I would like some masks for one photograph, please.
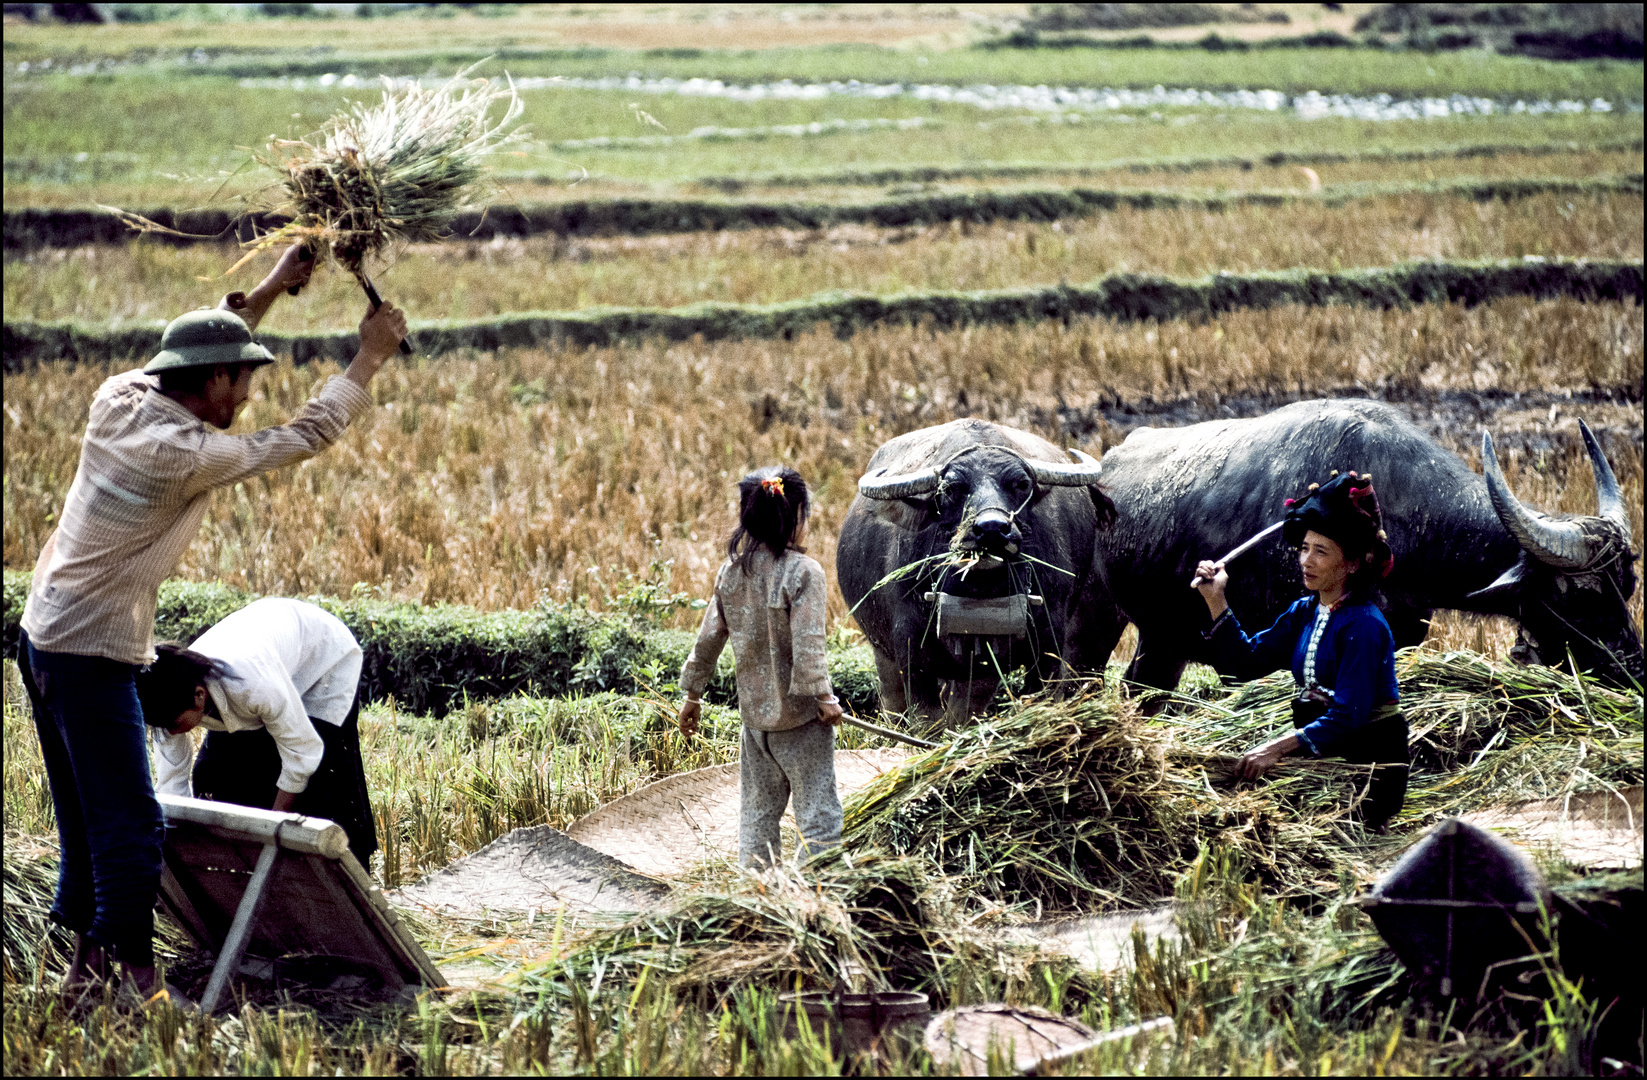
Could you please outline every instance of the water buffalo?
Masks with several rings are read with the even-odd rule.
[[[1092,651],[1094,612],[1105,629],[1121,618],[1099,588],[1094,559],[1096,535],[1114,517],[1114,506],[1098,487],[1099,463],[1076,450],[1074,464],[1058,448],[1033,434],[967,418],[900,436],[881,446],[871,459],[840,532],[837,559],[838,584],[876,655],[882,706],[900,713],[912,705],[931,721],[940,715],[953,727],[992,698],[1003,672],[1027,665],[1027,685],[1036,687],[1071,670],[1101,672],[1109,650]]]
[[[1118,510],[1117,525],[1099,538],[1101,569],[1113,603],[1139,628],[1140,642],[1127,676],[1140,684],[1172,689],[1187,661],[1205,658],[1201,633],[1210,623],[1205,603],[1187,584],[1197,560],[1215,558],[1281,517],[1284,501],[1335,469],[1372,473],[1396,563],[1382,585],[1389,621],[1398,647],[1422,642],[1433,609],[1507,615],[1521,624],[1518,658],[1564,665],[1570,650],[1579,665],[1621,685],[1640,685],[1644,649],[1627,607],[1636,584],[1629,522],[1614,474],[1587,426],[1581,425],[1598,492],[1597,517],[1551,517],[1523,506],[1508,489],[1488,436],[1483,436],[1484,477],[1475,474],[1391,407],[1367,400],[1304,401],[1254,419],[1209,422],[1176,429],[1138,429],[1103,458],[1103,481]],[[1228,601],[1248,630],[1267,626],[1301,591],[1295,555],[1276,538],[1232,562]],[[1093,647],[1113,646],[1123,627],[1114,625]]]

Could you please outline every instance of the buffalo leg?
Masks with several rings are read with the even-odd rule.
[[[1126,669],[1125,678],[1129,684],[1171,692],[1177,688],[1188,658],[1181,652],[1166,646],[1159,637],[1140,632],[1138,644],[1133,658]],[[1142,711],[1147,715],[1153,715],[1166,705],[1166,696],[1153,696],[1145,705]]]
[[[1391,630],[1395,647],[1399,649],[1420,644],[1424,641],[1428,631],[1432,610],[1392,605],[1385,612],[1386,620]]]
[[[906,716],[913,712],[928,727],[936,727],[942,720],[944,712],[943,689],[939,679],[930,671],[930,660],[919,654],[913,654],[907,667],[896,673],[896,684],[902,687],[905,695],[903,712]]]
[[[943,720],[946,729],[952,730],[969,725],[973,717],[983,712],[993,699],[1001,681],[992,675],[988,677],[978,677],[971,680],[950,682],[946,687]]]
[[[1066,659],[1078,677],[1092,675],[1102,679],[1109,661],[1129,622],[1128,618],[1111,604],[1078,608],[1071,621],[1067,636]]]
[[[885,653],[878,647],[872,646],[875,660],[879,687],[880,709],[901,715],[908,707],[908,690],[904,669],[895,658]]]

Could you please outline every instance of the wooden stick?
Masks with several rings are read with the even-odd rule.
[[[1167,1028],[1174,1027],[1173,1018],[1164,1016],[1138,1024],[1106,1032],[1089,1041],[1061,1048],[1041,1057],[1023,1071],[1028,1075],[1037,1075],[1041,1069],[1051,1064],[1060,1063],[1110,1042]]]
[[[360,280],[369,301],[373,306],[373,313],[382,306],[383,301],[368,278],[362,276]],[[402,354],[411,355],[413,350],[408,341],[403,337],[399,347]]]
[[[924,740],[864,721],[852,716],[843,714],[842,721],[862,729],[894,740],[925,749],[937,749],[940,744]]]
[[[261,850],[256,866],[238,907],[227,938],[215,966],[200,1006],[203,1015],[209,1015],[214,1012],[232,974],[237,971],[251,937],[252,928],[267,891],[276,859],[281,849],[277,839],[271,839]]]

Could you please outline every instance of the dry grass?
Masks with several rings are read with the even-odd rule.
[[[762,177],[750,177],[740,196],[765,200],[789,199],[824,202],[869,201],[886,197],[889,191],[976,191],[1034,187],[1140,188],[1220,192],[1307,191],[1307,179],[1295,165],[1138,171],[1126,166],[1065,171],[1050,163],[1030,177],[957,176],[928,184],[891,183],[886,185],[764,183]],[[1415,162],[1354,162],[1312,165],[1324,185],[1444,180],[1457,177],[1492,179],[1533,176],[1608,177],[1642,171],[1642,154],[1626,152],[1581,152],[1558,155],[1507,153],[1489,157],[1446,158]],[[206,204],[215,185],[166,182],[104,182],[91,187],[48,183],[7,183],[4,198],[6,207],[76,207],[99,203],[137,208]],[[623,197],[718,196],[720,185],[592,174],[574,186],[557,173],[546,176],[516,176],[508,180],[506,198],[518,202],[550,202]]]
[[[525,310],[562,310],[596,305],[669,307],[705,300],[765,303],[804,297],[830,288],[883,294],[908,289],[976,289],[1083,282],[1115,269],[1188,275],[1308,266],[1328,268],[1370,266],[1417,258],[1517,258],[1525,255],[1642,258],[1643,202],[1641,195],[1601,194],[1480,203],[1430,194],[1381,197],[1333,207],[1309,202],[1277,208],[1131,210],[1045,224],[948,225],[895,229],[849,226],[814,231],[773,229],[642,237],[462,241],[412,247],[392,268],[374,274],[381,292],[418,318],[472,318]],[[143,240],[134,244],[42,251],[5,262],[4,302],[9,317],[105,321],[166,320],[210,297],[196,278],[220,275],[236,258],[232,247],[174,248]],[[298,299],[283,300],[272,324],[285,328],[353,328],[364,305],[348,275],[322,272]],[[225,292],[260,271],[261,263],[222,283]]]
[[[761,178],[751,178],[741,192],[764,199],[785,198],[843,200],[883,198],[888,190],[967,191],[1025,186],[1112,189],[1143,188],[1192,192],[1308,191],[1308,179],[1295,164],[1194,168],[1117,164],[1107,166],[1096,162],[1067,172],[1052,164],[1030,176],[1014,178],[990,177],[981,166],[979,177],[956,176],[927,184],[897,183],[880,186],[784,184],[780,175],[772,184],[757,183]],[[1555,155],[1520,153],[1414,161],[1354,161],[1311,165],[1323,186],[1363,183],[1383,184],[1448,180],[1453,178],[1518,179],[1530,176],[1607,177],[1641,172],[1643,161],[1641,153],[1610,151],[1588,151]],[[562,186],[529,186],[514,180],[508,189],[516,199],[553,199],[589,197],[583,185],[573,190]],[[31,201],[29,205],[70,205],[65,203]],[[590,184],[604,185],[616,182],[592,178]],[[709,192],[719,189],[715,184],[696,189]]]
[[[600,597],[605,584],[660,557],[675,560],[673,587],[706,595],[731,521],[732,484],[745,470],[774,461],[791,462],[814,484],[818,500],[812,552],[832,567],[835,535],[863,465],[879,443],[906,430],[976,414],[1075,443],[1059,426],[1059,402],[1100,422],[1082,442],[1095,452],[1124,434],[1085,410],[1099,402],[1213,393],[1307,393],[1353,384],[1525,391],[1641,386],[1643,327],[1640,307],[1515,299],[1467,310],[1436,306],[1385,312],[1338,308],[1238,312],[1212,323],[1120,324],[1098,321],[943,332],[889,327],[841,341],[822,333],[794,341],[639,346],[391,364],[375,385],[378,405],[330,450],[308,463],[220,491],[178,574],[276,595],[347,594],[358,584],[425,601],[456,601],[488,608],[527,606],[544,590]],[[48,367],[4,378],[5,566],[30,567],[74,474],[87,404],[105,370]],[[1581,454],[1506,455],[1505,468],[1521,497],[1550,511],[1593,511],[1593,489]],[[253,430],[288,418],[331,367],[295,369],[284,361],[262,372],[237,430]],[[1569,407],[1555,422],[1569,434],[1579,412],[1600,425],[1639,427],[1639,405]],[[1641,460],[1614,458],[1641,537]],[[1448,444],[1472,460],[1478,419],[1457,414]],[[1492,418],[1493,430],[1543,430],[1548,409]],[[1475,645],[1473,623],[1447,642]]]

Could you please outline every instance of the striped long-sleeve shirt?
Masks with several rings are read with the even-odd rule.
[[[45,651],[104,657],[139,665],[153,660],[153,629],[158,586],[173,570],[199,530],[211,490],[312,457],[333,443],[355,417],[371,407],[370,395],[353,381],[336,376],[286,425],[230,436],[208,425],[160,391],[158,379],[139,370],[112,376],[101,385],[92,403],[78,467],[56,529],[39,554],[21,624],[35,647]]]
[[[683,669],[679,683],[687,693],[700,694],[713,674],[719,656],[729,639],[734,653],[740,715],[744,725],[759,731],[781,731],[795,729],[817,718],[817,696],[831,693],[826,657],[826,578],[819,562],[795,550],[786,551],[780,560],[763,547],[751,554],[747,573],[739,560],[728,559],[721,567],[693,649]]]

